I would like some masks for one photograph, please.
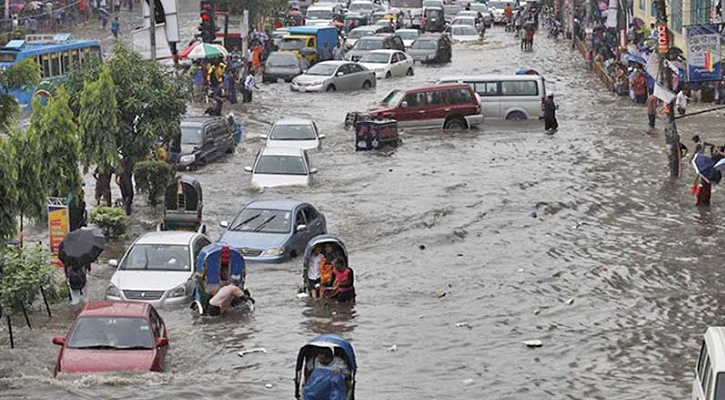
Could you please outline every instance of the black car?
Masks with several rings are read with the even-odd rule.
[[[451,62],[452,54],[452,44],[449,35],[442,33],[430,33],[419,36],[411,45],[410,49],[408,49],[407,54],[412,57],[414,61],[424,63],[446,63]]]
[[[232,128],[227,120],[221,117],[199,117],[186,119],[181,122],[181,150],[177,162],[177,169],[195,169],[227,154],[232,154],[235,148],[234,135]]]

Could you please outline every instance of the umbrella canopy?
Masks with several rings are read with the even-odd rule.
[[[105,237],[99,228],[82,228],[71,232],[67,235],[61,244],[59,250],[59,258],[64,264],[86,265],[95,261],[101,254],[105,246]]]
[[[201,43],[193,48],[188,54],[187,57],[190,59],[205,59],[222,57],[226,57],[230,54],[223,46],[215,44]]]
[[[186,48],[179,53],[179,58],[182,59],[187,58],[190,52],[200,44],[203,42],[199,41],[198,41],[191,44]]]
[[[12,3],[10,6],[10,11],[14,13],[18,13],[22,11],[25,7],[25,4],[19,3]]]
[[[692,164],[697,174],[708,183],[717,184],[720,180],[722,176],[722,171],[725,170],[725,159],[720,160],[717,162],[713,161],[710,157],[700,153],[696,153],[692,160]]]

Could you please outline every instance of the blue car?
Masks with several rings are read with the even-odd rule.
[[[220,225],[226,229],[218,241],[233,247],[242,253],[246,261],[275,263],[282,262],[299,255],[303,255],[308,242],[316,236],[326,234],[326,220],[323,214],[310,204],[291,200],[272,200],[268,201],[252,201],[244,207],[231,223],[223,220]]]

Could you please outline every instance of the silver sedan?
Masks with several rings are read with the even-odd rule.
[[[324,61],[316,64],[309,69],[303,74],[296,77],[292,80],[291,87],[291,91],[306,92],[318,92],[327,91],[368,89],[376,86],[376,76],[374,72],[357,63],[348,61]]]

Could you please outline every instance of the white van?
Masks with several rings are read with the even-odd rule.
[[[316,5],[309,6],[306,12],[305,19],[305,25],[312,26],[325,26],[329,25],[332,20],[334,13],[334,5],[325,3],[325,4]]]
[[[695,375],[692,386],[692,400],[706,400],[725,399],[725,327],[709,327],[705,333],[695,370]]]
[[[451,76],[442,78],[436,83],[467,83],[471,85],[481,100],[481,108],[484,119],[504,119],[509,120],[542,119],[546,97],[545,79],[539,75],[476,75],[474,76]]]

